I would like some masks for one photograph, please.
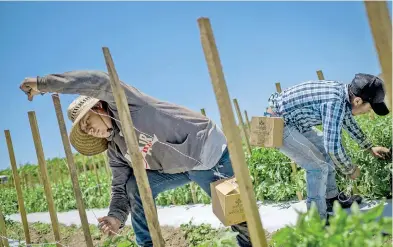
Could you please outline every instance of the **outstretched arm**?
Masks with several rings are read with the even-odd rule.
[[[50,74],[42,77],[30,78],[26,78],[22,83],[20,87],[28,96],[30,101],[33,100],[33,96],[43,93],[50,92],[64,94],[75,94],[88,96],[102,100],[110,104],[115,104],[110,82],[109,74],[101,71],[87,70],[79,70],[77,71],[66,72],[61,74]],[[141,93],[136,89],[122,82],[121,83],[122,85],[127,97],[128,103],[134,106],[139,106],[144,104],[143,102]]]

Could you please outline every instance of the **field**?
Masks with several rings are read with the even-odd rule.
[[[289,159],[274,149],[254,148],[251,154],[247,159],[255,194],[258,201],[274,201],[279,202],[291,200],[296,200],[296,192],[300,191],[305,198],[305,184],[304,171],[298,167],[297,174],[293,177]],[[373,199],[391,198],[391,176],[392,162],[378,160],[363,151],[344,132],[343,136],[345,147],[355,164],[359,165],[362,173],[360,178],[354,183],[345,178],[338,172],[337,178],[340,189],[348,193],[354,193],[354,189],[366,198]],[[100,155],[90,158],[75,154],[75,160],[78,168],[79,180],[86,208],[108,208],[110,197],[110,171],[104,155]],[[65,159],[57,157],[47,160],[48,171],[52,186],[54,201],[58,212],[62,212],[76,209],[76,203]],[[37,166],[33,164],[25,164],[20,166],[19,173],[23,181],[22,186],[27,213],[49,211],[44,194],[44,190],[39,178]],[[377,117],[373,120],[367,115],[356,118],[358,123],[375,145],[390,147],[392,139],[391,116],[383,117]],[[217,231],[207,226],[194,226],[190,224],[170,231],[168,239],[175,239],[171,234],[177,234],[186,246],[204,246],[201,242],[210,240],[207,233]],[[190,184],[162,193],[155,199],[158,206],[193,204],[193,199]],[[16,191],[11,182],[1,185],[0,198],[2,212],[6,215],[18,213]],[[50,241],[50,229],[39,231],[40,227],[45,229],[50,226],[31,224],[32,228],[37,235],[42,234],[46,236],[36,239],[41,244],[43,239]],[[210,204],[210,198],[196,185],[196,197],[197,203]],[[109,241],[98,232],[95,226],[91,226],[92,233],[95,237],[95,241],[105,246]],[[293,231],[287,232],[283,229],[277,237],[291,235],[299,244],[307,240],[303,237],[293,235]],[[78,234],[78,228],[63,227],[65,232],[69,235],[68,240],[72,242],[73,236]],[[19,237],[23,236],[23,232],[16,222],[6,222],[16,232],[21,231]],[[234,238],[224,229],[227,234],[222,237],[229,243],[234,243]],[[0,174],[11,177],[11,170],[2,170]],[[386,225],[376,228],[370,224],[370,231],[385,229]],[[132,233],[128,231],[122,231],[127,234],[132,238]],[[378,213],[373,214],[370,219],[375,219]],[[83,236],[80,230],[78,235]],[[202,230],[202,233],[194,233]]]

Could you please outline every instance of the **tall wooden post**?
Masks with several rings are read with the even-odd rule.
[[[58,160],[57,163],[59,173],[60,179],[60,181],[63,188],[64,186],[64,178],[62,172],[61,164],[62,164],[61,160]]]
[[[141,152],[140,152],[136,134],[135,135],[134,126],[131,118],[130,111],[126,96],[120,82],[111,56],[108,48],[103,46],[103,51],[110,79],[111,86],[119,114],[122,128],[122,132],[124,135],[128,150],[128,152],[131,156],[131,162],[142,202],[148,224],[149,231],[151,235],[153,244],[156,247],[164,247],[165,243],[161,233],[161,229],[159,224],[158,217],[149,183],[145,169],[145,166]]]
[[[54,184],[57,186],[59,178],[57,173],[57,169],[56,164],[55,162],[50,162],[52,163],[50,167],[51,169],[51,173],[50,173],[52,176],[52,181],[54,181]]]
[[[77,206],[85,239],[87,247],[94,247],[93,242],[91,237],[90,230],[88,222],[82,195],[78,179],[77,169],[75,164],[73,155],[71,149],[71,147],[68,136],[61,105],[59,95],[53,93],[52,98],[57,118],[60,132],[62,140],[70,174],[74,192]]]
[[[83,165],[83,168],[84,172],[83,172],[85,179],[85,184],[88,184],[88,177],[87,166],[87,162],[85,157],[83,157],[83,163],[82,161]]]
[[[112,179],[112,174],[108,160],[108,158],[106,152],[106,150],[103,155],[104,160],[106,169],[108,170],[108,176],[109,174],[108,179],[110,183]]]
[[[28,175],[28,174],[24,172],[24,174],[23,178],[25,182],[26,186],[26,190],[30,188],[29,186]]]
[[[44,187],[45,194],[48,205],[54,236],[56,242],[60,242],[60,234],[58,220],[55,205],[53,199],[52,190],[50,185],[50,181],[48,179],[48,175],[45,158],[42,146],[41,138],[39,132],[36,116],[34,111],[29,111],[28,113],[32,134],[37,155],[38,162],[40,170],[40,174]],[[56,243],[57,247],[61,247],[60,243]]]
[[[223,126],[223,130],[228,141],[228,147],[234,171],[238,184],[250,235],[253,246],[266,247],[267,243],[264,229],[263,228],[254,193],[249,171],[245,159],[245,154],[242,147],[241,136],[236,124],[235,117],[231,105],[230,99],[221,64],[212,29],[208,18],[199,18],[198,21],[200,32],[202,45],[209,72],[219,108]]]
[[[4,131],[5,135],[8,149],[10,161],[11,165],[17,193],[17,197],[19,209],[23,226],[26,244],[31,244],[30,234],[29,231],[27,218],[26,211],[24,203],[23,194],[18,173],[14,151],[14,150],[10,133],[9,129]]]
[[[276,89],[277,92],[281,93],[282,91],[281,87],[280,82],[276,82],[278,83],[275,83]]]
[[[247,111],[245,110],[244,112],[247,125],[247,126],[250,132],[251,130],[250,123]]]
[[[294,161],[291,162],[292,173],[292,177],[294,177],[296,175],[297,171],[296,165]],[[274,85],[276,85],[276,89],[278,93],[281,93],[282,91],[281,87],[280,82],[278,82]],[[297,194],[298,200],[302,201],[301,200],[303,199],[302,195],[300,191],[297,191],[296,194]],[[324,79],[319,79],[322,80]],[[322,75],[322,72],[321,73]]]
[[[94,157],[91,158],[94,174],[95,173],[96,178],[96,182],[98,186],[99,193],[102,197],[101,183],[100,182],[99,176],[96,165],[97,165],[94,159]]]
[[[249,141],[249,137],[247,131],[246,131],[243,119],[239,105],[237,100],[236,98],[232,100],[235,106],[235,110],[236,110],[240,127],[240,128],[243,133],[243,134],[245,141],[247,151],[250,156],[252,154],[252,150]]]
[[[322,70],[319,70],[315,73],[317,73],[318,79],[319,80],[325,80]]]
[[[105,158],[103,154],[101,154],[100,157],[101,158],[103,159],[103,166],[107,177],[110,175],[109,168],[106,162]]]
[[[374,41],[374,44],[377,51],[383,75],[385,87],[386,87],[386,100],[388,104],[389,109],[392,109],[392,43],[392,24],[389,12],[388,5],[386,1],[364,1],[369,22],[369,23]]]
[[[5,247],[9,247],[9,243],[7,237],[6,228],[5,219],[1,209],[0,207],[0,243]]]

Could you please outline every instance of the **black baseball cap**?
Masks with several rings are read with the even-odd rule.
[[[363,101],[369,102],[373,110],[377,115],[384,116],[389,114],[389,110],[387,106],[384,101],[385,96],[385,92],[384,83],[379,77],[368,74],[359,73],[355,75],[355,76],[350,85],[351,92],[356,96],[362,98]]]

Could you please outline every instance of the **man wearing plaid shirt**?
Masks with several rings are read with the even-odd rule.
[[[348,197],[338,191],[335,178],[335,166],[339,167],[342,172],[352,179],[356,179],[360,174],[359,168],[353,164],[342,145],[341,135],[343,127],[348,133],[364,150],[368,150],[373,155],[383,159],[389,151],[386,147],[374,147],[361,130],[353,116],[364,114],[373,109],[376,114],[383,116],[388,114],[389,110],[384,102],[385,92],[382,80],[376,76],[365,74],[356,74],[351,84],[343,84],[336,81],[328,81],[324,80],[304,82],[289,88],[280,93],[273,93],[269,99],[269,106],[265,115],[282,117],[284,121],[283,145],[278,149],[284,154],[306,170],[307,184],[307,209],[311,207],[311,202],[315,202],[322,219],[326,219],[333,210],[333,201],[338,200],[343,208],[349,208],[354,201],[361,203],[362,198],[358,196]],[[316,129],[317,125],[322,125],[323,131]]]

